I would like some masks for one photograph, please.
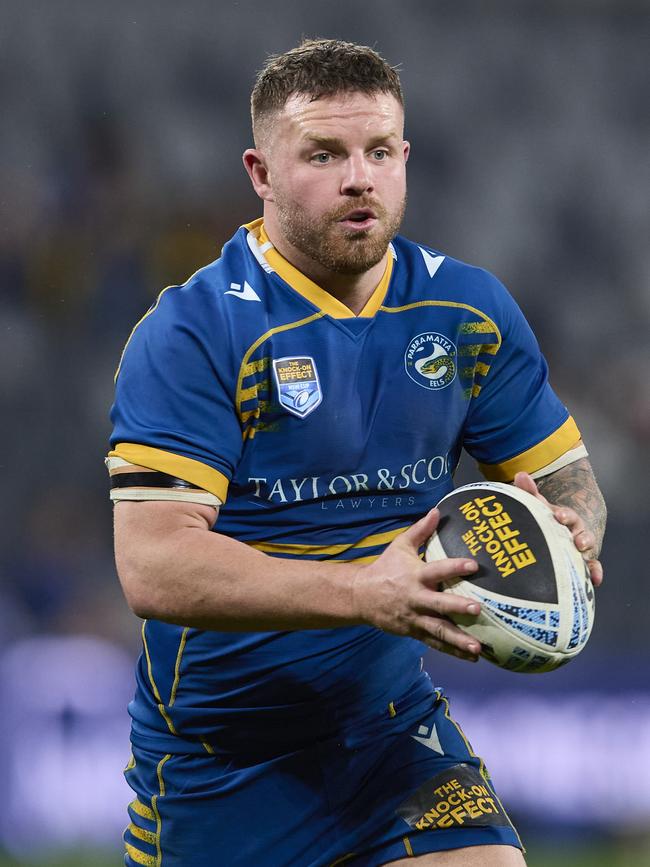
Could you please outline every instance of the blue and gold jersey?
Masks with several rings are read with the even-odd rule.
[[[372,562],[390,542],[450,490],[462,447],[474,457],[487,479],[510,481],[518,470],[535,472],[577,456],[580,436],[575,424],[548,384],[546,364],[522,313],[499,281],[486,272],[399,237],[393,241],[383,277],[359,317],[295,269],[272,247],[260,220],[239,229],[218,260],[197,272],[184,285],[167,288],[134,330],[125,348],[116,380],[110,465],[116,477],[133,466],[177,478],[186,497],[221,506],[215,530],[276,557]],[[366,627],[259,633],[216,633],[149,621],[143,625],[144,648],[133,705],[134,739],[155,737],[171,752],[175,736],[209,751],[240,746],[254,735],[300,740],[351,727],[377,726],[384,715],[415,704],[427,686],[420,665],[420,644]],[[162,498],[140,473],[139,489],[116,488],[116,497]]]

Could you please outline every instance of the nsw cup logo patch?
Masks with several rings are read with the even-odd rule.
[[[457,350],[455,344],[442,334],[435,332],[425,332],[418,335],[411,340],[406,350],[404,358],[405,368],[409,377],[420,386],[429,390],[438,390],[450,385],[456,377],[457,371]]]
[[[301,418],[305,417],[319,406],[322,400],[322,392],[315,362],[312,357],[284,357],[273,361],[273,368],[280,404],[291,413]]]

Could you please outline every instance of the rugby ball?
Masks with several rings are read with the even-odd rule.
[[[550,671],[571,660],[584,648],[593,626],[595,606],[594,591],[586,563],[574,544],[570,531],[555,519],[551,509],[531,494],[511,485],[493,482],[480,482],[459,487],[444,497],[438,504],[441,516],[438,528],[426,544],[424,557],[428,561],[454,557],[473,557],[480,567],[473,577],[445,587],[445,591],[471,598],[482,605],[479,617],[453,616],[454,623],[481,642],[481,656],[504,669],[526,673]]]

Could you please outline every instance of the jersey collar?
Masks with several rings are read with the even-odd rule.
[[[260,218],[243,226],[248,232],[248,245],[258,261],[265,271],[277,273],[288,285],[325,313],[336,319],[348,319],[357,316],[348,307],[299,271],[280,254],[270,241],[264,227],[263,218]],[[363,317],[372,317],[379,309],[385,297],[391,277],[396,254],[392,244],[389,244],[389,254],[382,278],[358,316]]]

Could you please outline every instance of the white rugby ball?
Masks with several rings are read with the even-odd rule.
[[[474,599],[482,605],[479,617],[453,616],[454,623],[481,642],[481,656],[504,669],[527,673],[550,671],[574,658],[585,646],[594,623],[595,600],[594,591],[586,563],[574,544],[569,530],[555,519],[551,510],[532,495],[512,485],[494,482],[480,482],[459,487],[444,497],[438,504],[441,515],[439,526],[425,546],[426,561],[455,557],[472,557],[479,563],[479,570],[473,577],[443,588],[448,592]]]

